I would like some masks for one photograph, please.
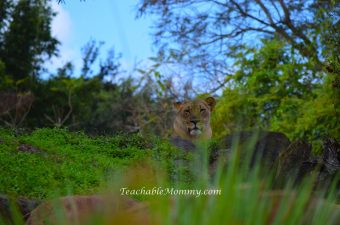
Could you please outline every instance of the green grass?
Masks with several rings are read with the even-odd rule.
[[[111,137],[101,137],[91,138],[81,133],[71,133],[66,130],[52,129],[39,129],[31,134],[17,137],[7,130],[0,130],[1,145],[0,150],[0,159],[1,171],[6,175],[0,177],[0,192],[8,194],[42,198],[49,198],[56,195],[106,193],[119,194],[122,187],[133,189],[145,188],[150,189],[154,187],[186,189],[221,189],[221,195],[213,196],[153,196],[133,195],[129,197],[149,203],[152,224],[207,225],[223,224],[238,225],[261,225],[265,224],[280,225],[298,225],[302,224],[315,225],[337,225],[340,218],[339,209],[335,207],[335,201],[339,194],[337,189],[333,188],[325,192],[314,193],[312,189],[312,178],[307,178],[298,188],[287,184],[284,190],[273,190],[272,179],[274,171],[268,171],[265,175],[258,165],[250,169],[245,161],[250,160],[242,157],[243,163],[239,163],[240,159],[235,148],[226,166],[219,164],[215,176],[209,175],[206,145],[202,144],[197,154],[189,155],[184,155],[164,141],[150,137],[142,137],[138,135],[119,135]],[[39,148],[42,152],[38,154],[26,153],[20,153],[17,149],[20,143],[30,144]],[[253,149],[254,142],[246,146],[249,153]],[[20,216],[15,216],[17,225],[21,225]],[[132,224],[122,219],[119,225]],[[93,224],[103,224],[97,220]]]
[[[165,157],[170,157],[176,149],[170,147],[167,143],[155,138],[146,138],[139,135],[119,135],[111,137],[99,137],[91,138],[82,133],[74,133],[61,129],[37,129],[32,133],[16,137],[12,131],[0,129],[0,169],[1,173],[0,180],[0,193],[15,196],[21,196],[42,199],[57,195],[64,195],[70,192],[77,194],[87,194],[96,192],[113,172],[122,171],[130,165],[135,162],[152,157],[157,158],[155,153],[157,153],[159,160]],[[40,150],[38,153],[19,152],[18,148],[21,144],[31,145]],[[171,169],[171,165],[167,166]]]

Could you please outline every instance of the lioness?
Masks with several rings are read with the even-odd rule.
[[[215,99],[212,97],[208,97],[203,100],[196,100],[182,103],[177,101],[174,105],[177,110],[178,110],[175,119],[173,127],[174,133],[174,137],[190,141],[199,140],[210,139],[212,135],[212,130],[210,124],[210,119],[211,113],[216,103]]]

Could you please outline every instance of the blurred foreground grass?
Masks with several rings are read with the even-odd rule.
[[[119,219],[110,214],[110,221],[96,215],[93,220],[88,220],[86,224],[198,224],[217,225],[221,224],[242,225],[254,224],[293,225],[305,224],[318,225],[338,225],[340,220],[339,206],[335,202],[339,194],[335,187],[326,191],[313,192],[312,183],[314,177],[308,177],[299,187],[293,187],[288,183],[284,190],[273,190],[272,180],[274,171],[262,172],[258,164],[249,169],[246,157],[241,164],[239,154],[231,154],[225,168],[221,162],[213,175],[209,173],[208,164],[208,156],[206,148],[203,142],[196,155],[186,155],[171,146],[166,142],[152,137],[142,137],[138,135],[119,135],[111,137],[98,137],[92,138],[80,133],[72,133],[65,130],[55,129],[39,129],[29,135],[15,136],[12,132],[5,130],[0,130],[0,163],[2,176],[0,178],[0,192],[10,195],[19,195],[44,199],[59,196],[75,194],[91,194],[98,193],[119,197],[121,188],[136,189],[151,189],[155,187],[181,189],[193,189],[200,190],[213,189],[222,190],[220,195],[183,196],[179,195],[134,195],[128,196],[148,204],[148,222],[141,217],[136,220],[130,220],[136,215],[124,214]],[[19,151],[21,144],[31,145],[39,149],[34,153]],[[15,224],[22,224],[23,220],[17,215]],[[65,224],[65,220],[61,220],[55,224]],[[250,143],[249,152],[253,148]]]

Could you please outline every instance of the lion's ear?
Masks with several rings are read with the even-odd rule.
[[[216,102],[215,98],[211,97],[207,97],[205,100],[205,102],[209,105],[211,112],[216,104]]]
[[[175,101],[174,106],[177,110],[181,110],[180,109],[182,105],[182,102],[176,102]]]

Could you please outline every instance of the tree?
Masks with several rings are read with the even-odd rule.
[[[246,57],[241,55],[235,60],[240,69],[235,73],[233,85],[225,89],[214,111],[212,119],[212,123],[215,136],[223,136],[237,130],[245,130],[257,128],[285,133],[291,140],[302,139],[307,140],[312,143],[315,151],[320,150],[320,140],[329,137],[336,139],[340,138],[339,114],[340,110],[340,89],[336,87],[332,84],[336,75],[327,73],[322,80],[309,79],[303,64],[296,59],[290,57],[284,50],[286,46],[285,42],[281,40],[270,40],[264,39],[263,46],[259,49],[250,49]]]
[[[42,127],[46,126],[63,127],[68,127],[74,130],[84,130],[91,133],[112,133],[120,131],[126,131],[135,126],[132,116],[132,112],[135,107],[136,91],[136,87],[133,80],[129,78],[114,79],[121,73],[120,68],[119,58],[112,49],[109,51],[105,60],[99,59],[99,55],[101,43],[91,40],[82,49],[83,66],[79,74],[75,73],[72,63],[67,63],[62,67],[53,75],[46,80],[39,79],[34,86],[31,87],[36,97],[36,100],[28,117],[25,125],[29,127]]]
[[[6,74],[10,75],[15,81],[26,79],[34,79],[38,77],[38,73],[40,70],[45,59],[47,59],[57,54],[57,48],[58,42],[51,34],[51,21],[54,15],[47,0],[20,0],[14,5],[12,11],[10,8],[13,3],[9,5],[8,1],[2,1],[1,3],[4,8],[1,8],[2,12],[0,24],[1,24],[1,38],[0,59],[5,65]]]
[[[12,9],[13,9],[13,2],[10,0],[1,0],[0,3],[0,30],[1,38],[4,31],[5,31],[9,23],[10,14]]]
[[[153,14],[158,16],[155,27],[155,42],[159,47],[159,57],[163,63],[175,62],[189,65],[190,74],[207,74],[216,83],[217,89],[225,85],[229,81],[226,76],[234,73],[233,67],[234,57],[242,50],[244,45],[253,47],[262,44],[258,41],[262,38],[280,38],[286,41],[291,48],[290,53],[299,57],[311,64],[310,68],[316,71],[322,71],[329,64],[325,57],[325,40],[321,37],[332,37],[339,44],[338,40],[334,37],[340,32],[330,29],[340,24],[340,2],[331,0],[327,1],[311,0],[296,0],[292,1],[284,0],[232,0],[228,1],[222,0],[169,0],[165,1],[161,0],[143,0],[139,6],[140,16],[146,14]]]

